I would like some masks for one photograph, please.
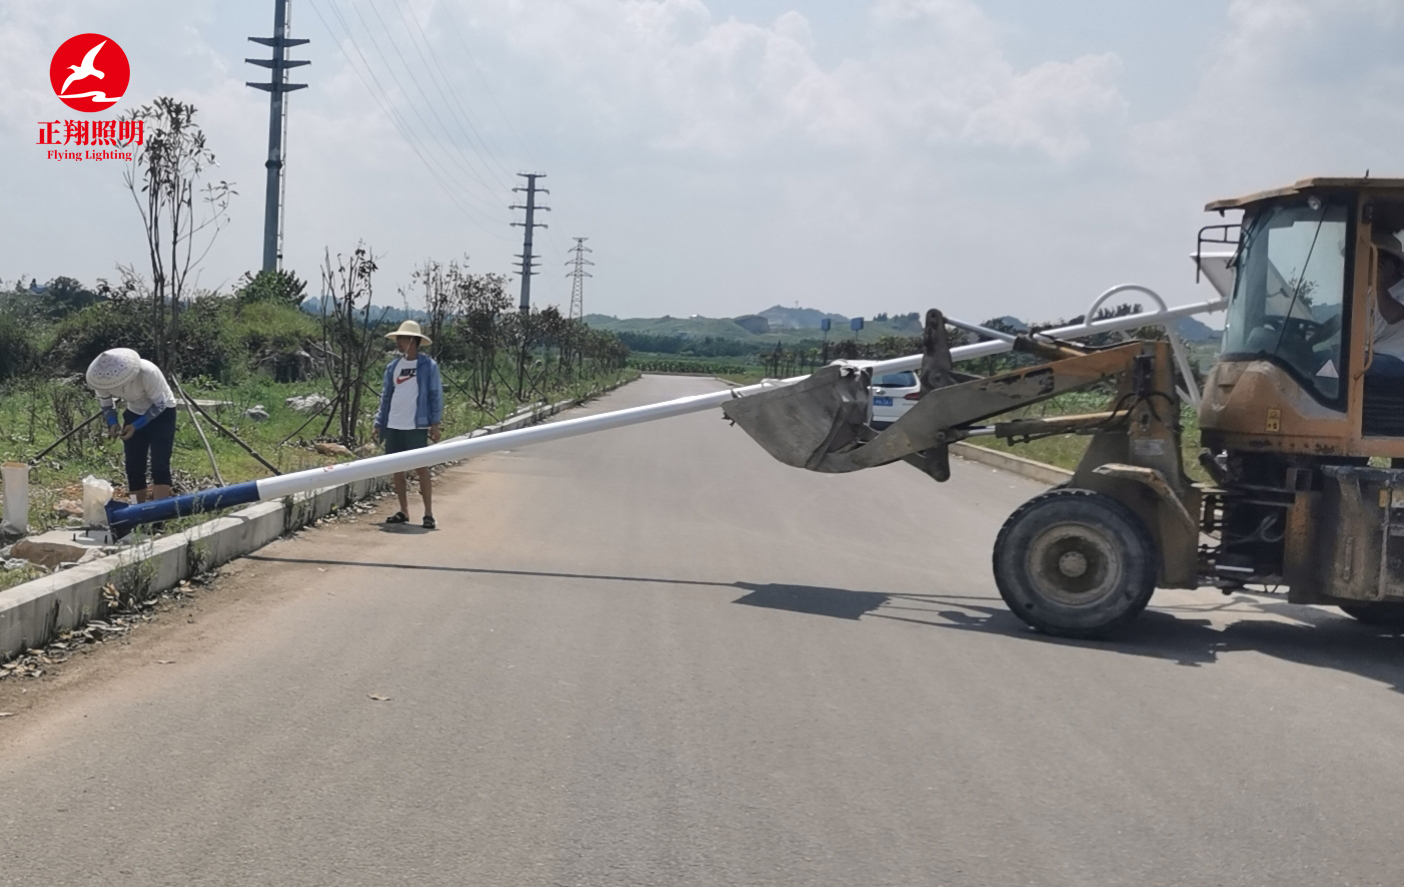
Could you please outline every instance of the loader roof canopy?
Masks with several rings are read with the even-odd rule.
[[[1290,186],[1253,193],[1243,197],[1211,201],[1205,207],[1207,211],[1217,211],[1231,209],[1241,209],[1266,200],[1305,193],[1309,191],[1340,190],[1363,192],[1394,192],[1393,196],[1404,195],[1404,178],[1347,178],[1315,177],[1301,180]]]

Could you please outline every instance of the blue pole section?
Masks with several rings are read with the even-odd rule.
[[[110,530],[115,538],[123,538],[137,525],[165,520],[256,502],[260,499],[257,481],[252,481],[170,498],[133,504],[123,504],[115,500],[107,502],[106,511]]]
[[[701,394],[664,402],[495,433],[476,433],[419,449],[361,459],[172,498],[125,506],[111,501],[107,507],[108,524],[115,537],[121,538],[137,525],[258,501],[275,500],[289,495],[436,465],[496,451],[677,416],[716,407],[734,398],[760,393],[805,379],[807,375]],[[1048,336],[1071,338],[1129,329],[1222,308],[1227,302],[1217,300],[1146,314],[1129,315],[1045,331]],[[951,348],[952,359],[960,360],[1010,351],[1013,345],[999,339]],[[920,368],[921,354],[874,363],[871,368],[874,375]]]

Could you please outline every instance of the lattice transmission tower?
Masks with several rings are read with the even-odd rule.
[[[571,251],[575,254],[573,258],[564,263],[569,266],[574,265],[573,270],[566,275],[572,278],[571,302],[567,319],[583,319],[583,280],[593,276],[584,268],[596,264],[585,258],[585,254],[593,251],[583,244],[589,238],[583,237],[575,237],[576,245]]]

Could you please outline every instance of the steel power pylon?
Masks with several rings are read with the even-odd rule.
[[[574,258],[565,262],[568,266],[573,265],[574,269],[565,276],[572,277],[572,288],[568,319],[577,320],[583,319],[583,279],[593,276],[585,270],[585,266],[592,266],[596,264],[585,258],[583,254],[593,252],[590,248],[584,246],[584,242],[589,238],[575,237],[576,245],[572,250],[575,254]]]
[[[246,59],[247,63],[270,69],[270,83],[247,82],[246,86],[270,92],[270,113],[268,158],[265,164],[267,171],[264,242],[262,271],[276,270],[281,265],[282,219],[282,191],[281,187],[284,147],[283,130],[286,118],[285,93],[306,87],[307,83],[287,83],[287,69],[309,64],[308,60],[291,60],[286,57],[286,48],[310,43],[308,39],[287,38],[288,10],[292,0],[274,0],[274,36],[270,38],[248,37],[250,41],[273,48],[273,59]]]
[[[550,211],[550,207],[537,205],[535,201],[537,193],[550,194],[547,189],[537,187],[536,179],[546,177],[546,173],[537,173],[517,173],[528,180],[526,187],[515,187],[513,192],[525,192],[527,196],[525,205],[513,205],[508,208],[525,210],[525,220],[521,222],[512,222],[511,225],[524,227],[524,244],[523,253],[517,256],[520,260],[521,290],[519,310],[525,314],[530,308],[530,277],[534,275],[536,266],[533,261],[533,229],[537,227],[546,228],[546,224],[533,221],[536,210]]]

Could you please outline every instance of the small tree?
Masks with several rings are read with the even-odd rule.
[[[269,303],[299,308],[306,297],[306,282],[298,278],[295,273],[279,269],[270,271],[246,272],[241,279],[235,291],[235,299],[242,304]]]
[[[333,357],[330,373],[337,388],[337,397],[323,427],[324,435],[335,417],[340,417],[340,440],[347,445],[357,444],[363,396],[366,392],[366,379],[373,357],[384,350],[377,328],[384,315],[383,311],[372,318],[373,275],[377,268],[372,251],[363,244],[358,244],[349,257],[338,255],[334,265],[329,250],[325,255],[322,277],[322,303],[323,351]]]
[[[455,331],[467,346],[468,362],[472,374],[469,384],[478,407],[487,409],[493,405],[489,401],[493,388],[498,352],[503,340],[502,318],[513,301],[506,291],[506,276],[499,274],[470,274],[465,272],[455,284],[461,300],[462,314],[455,326]]]
[[[144,123],[144,142],[134,154],[132,164],[124,173],[124,183],[132,195],[141,216],[145,232],[151,276],[146,282],[130,267],[119,267],[125,278],[146,289],[155,346],[154,362],[167,369],[178,333],[182,300],[195,281],[189,276],[196,271],[228,218],[227,210],[235,189],[227,181],[199,184],[206,170],[216,165],[214,153],[207,147],[204,133],[194,122],[196,107],[169,97],[159,97],[151,104],[140,107],[129,116]],[[197,215],[197,198],[204,208]]]

